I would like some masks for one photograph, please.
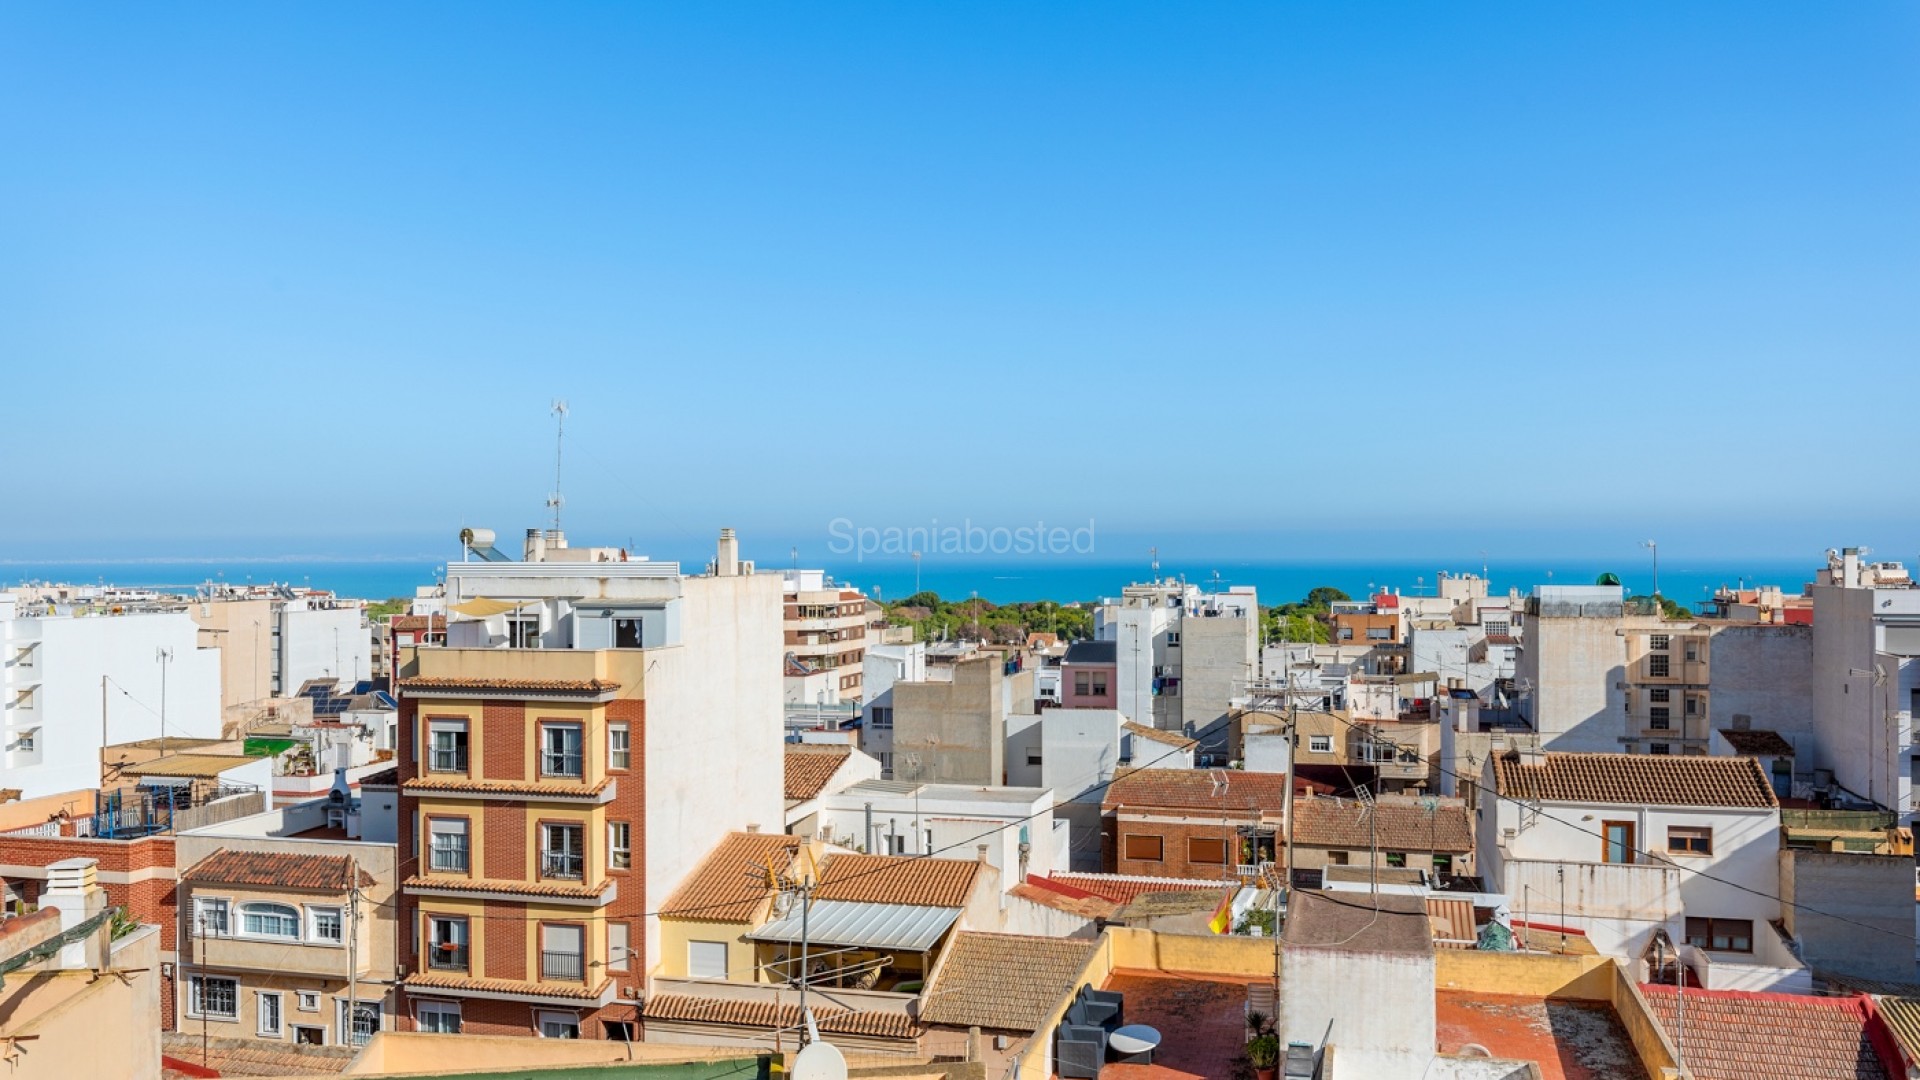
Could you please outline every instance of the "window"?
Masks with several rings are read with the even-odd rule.
[[[1169,631],[1166,636],[1166,644],[1170,647],[1179,647],[1181,644],[1181,635],[1179,632]]]
[[[428,765],[429,771],[452,772],[466,772],[468,768],[468,738],[467,721],[458,719],[429,719],[429,738],[431,749]]]
[[[1333,752],[1333,740],[1331,735],[1309,735],[1309,751],[1313,753],[1328,754]]]
[[[1371,626],[1366,628],[1366,639],[1370,641],[1392,641],[1392,627],[1382,626]]]
[[[380,1009],[378,1005],[365,1002],[353,1003],[343,1000],[338,1003],[338,1027],[341,1045],[360,1047],[365,1046],[380,1027]]]
[[[429,818],[430,842],[430,869],[437,872],[466,873],[469,869],[469,821],[464,818]]]
[[[1649,636],[1649,649],[1655,651],[1664,651],[1670,649],[1670,635],[1664,634],[1655,634]]]
[[[306,1012],[317,1012],[319,1008],[319,991],[301,990],[296,992],[296,1006],[299,1011]]]
[[[542,737],[541,772],[544,776],[578,777],[583,776],[582,745],[582,727],[576,723],[546,723],[541,725]]]
[[[548,1010],[537,1010],[536,1015],[536,1024],[540,1037],[554,1039],[579,1039],[578,1017],[576,1013]]]
[[[608,768],[616,770],[626,770],[630,768],[630,727],[626,722],[609,724],[609,741]]]
[[[1432,859],[1433,872],[1438,875],[1452,875],[1452,857],[1445,854],[1433,854]]]
[[[1649,745],[1649,753],[1658,756],[1671,755],[1671,745],[1667,743],[1656,742]]]
[[[871,709],[871,726],[876,729],[891,729],[893,725],[892,711],[890,707],[876,706]]]
[[[1751,920],[1688,917],[1685,924],[1687,943],[1697,948],[1718,951],[1752,953],[1753,924]]]
[[[1225,839],[1217,838],[1189,838],[1187,844],[1187,858],[1190,863],[1209,865],[1226,865],[1228,861],[1228,845]]]
[[[301,923],[300,912],[291,906],[265,902],[255,902],[240,905],[240,931],[243,936],[299,940]]]
[[[576,924],[541,924],[541,979],[582,982],[585,972],[584,957],[585,931],[583,926]]]
[[[1354,639],[1354,632],[1351,626],[1343,625],[1338,628],[1338,632],[1337,636],[1339,641],[1350,641]]]
[[[325,1046],[325,1027],[306,1025],[294,1025],[292,1029],[294,1041],[297,1045],[308,1046]]]
[[[256,999],[257,1034],[265,1037],[280,1038],[283,1030],[282,1005],[282,994],[275,992],[257,992]]]
[[[623,972],[628,970],[631,951],[629,943],[629,926],[625,922],[607,922],[607,970],[614,972]]]
[[[1657,703],[1669,703],[1671,699],[1671,692],[1670,688],[1652,688],[1649,692],[1651,701]]]
[[[1391,868],[1405,868],[1407,861],[1406,853],[1402,852],[1386,852],[1385,857],[1386,865]]]
[[[634,1038],[634,1027],[632,1021],[603,1021],[603,1026],[605,1033],[605,1038],[610,1041],[632,1042]]]
[[[542,824],[541,829],[542,842],[541,877],[580,880],[584,878],[584,827],[579,825],[557,824]]]
[[[317,942],[336,944],[342,943],[344,939],[343,931],[342,910],[337,907],[314,907],[308,909],[310,939]]]
[[[1490,637],[1510,635],[1510,624],[1506,621],[1487,619],[1483,618],[1482,627],[1484,634]]]
[[[1668,831],[1668,852],[1675,854],[1707,856],[1712,855],[1712,829],[1708,827],[1695,827],[1669,826]]]
[[[1160,835],[1127,834],[1123,838],[1123,858],[1131,860],[1161,861],[1163,857],[1163,841]]]
[[[1648,657],[1648,676],[1655,678],[1665,678],[1670,676],[1670,657],[1663,654],[1653,654]]]
[[[459,1004],[450,1002],[420,1001],[416,1003],[416,1017],[418,1030],[426,1033],[449,1034],[459,1034],[461,1030],[461,1012]]]
[[[1698,658],[1698,649],[1696,644],[1692,643],[1688,643],[1685,649],[1685,659],[1689,662],[1697,662]]]
[[[1650,727],[1655,730],[1669,730],[1671,726],[1670,719],[1670,706],[1654,706],[1649,709]]]
[[[1091,696],[1100,697],[1108,696],[1109,690],[1109,673],[1104,671],[1096,671],[1091,673],[1092,677],[1092,685]]]
[[[229,900],[222,898],[197,898],[194,901],[196,924],[194,931],[203,936],[227,936],[230,932],[230,909]]]
[[[1697,697],[1688,697],[1686,700],[1686,714],[1690,716],[1699,715],[1700,711],[1701,700]]]
[[[630,824],[626,822],[610,822],[608,826],[609,866],[614,869],[630,869],[632,861],[630,838]]]
[[[36,727],[23,730],[16,737],[15,746],[16,750],[23,753],[30,753],[35,751],[37,743],[37,734],[40,728]]]
[[[1074,687],[1076,695],[1091,696],[1091,672],[1077,670],[1074,674]]]
[[[538,615],[512,617],[507,620],[508,638],[509,648],[538,648],[540,644],[540,621]]]
[[[469,965],[468,936],[468,921],[465,917],[429,916],[429,936],[427,961],[429,968],[441,970],[466,971]]]
[[[614,640],[613,647],[620,649],[638,649],[643,647],[643,620],[635,617],[613,619]]]
[[[1026,755],[1026,763],[1030,766],[1040,766],[1043,762],[1042,751],[1037,748],[1028,748]]]
[[[688,977],[722,979],[726,977],[728,960],[726,943],[713,941],[688,941]]]
[[[189,978],[188,1014],[197,1017],[232,1020],[238,1019],[238,981],[234,979],[194,975]]]
[[[1344,866],[1349,864],[1349,852],[1342,850],[1330,850],[1328,853],[1328,865]]]

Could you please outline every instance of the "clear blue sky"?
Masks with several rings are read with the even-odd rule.
[[[1665,552],[1807,554],[1848,542],[1911,559],[1920,540],[1913,416],[1920,379],[1920,6],[1904,3],[1714,5],[1124,4],[10,5],[0,11],[0,357],[6,405],[0,556],[436,552],[463,522],[513,532],[540,521],[553,467],[549,399],[569,398],[568,523],[577,540],[682,545],[722,524],[816,551],[834,517],[869,523],[1095,521],[1114,544],[1311,557],[1361,545],[1396,554],[1612,552],[1657,534]]]

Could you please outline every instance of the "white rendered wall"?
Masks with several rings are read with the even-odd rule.
[[[290,602],[280,615],[280,694],[293,695],[307,680],[332,678],[350,684],[371,678],[371,639],[363,621],[362,610],[356,607],[309,610]]]

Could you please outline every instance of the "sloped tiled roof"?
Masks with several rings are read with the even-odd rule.
[[[1218,812],[1224,810],[1250,814],[1263,811],[1278,814],[1284,807],[1287,777],[1282,773],[1265,773],[1220,769],[1202,770],[1150,768],[1119,771],[1109,786],[1102,804],[1105,810],[1125,807]]]
[[[1745,730],[1721,729],[1720,733],[1737,753],[1760,755],[1792,755],[1795,751],[1793,745],[1777,732],[1770,730]]]
[[[1675,987],[1644,984],[1641,989],[1655,1018],[1671,1040],[1677,1037],[1689,1072],[1696,1080],[1888,1080],[1889,1075],[1868,1035],[1869,1017],[1864,999],[1686,989],[1683,1026],[1678,1023]]]
[[[1155,728],[1128,720],[1123,726],[1126,731],[1142,738],[1165,745],[1186,748],[1194,746],[1195,741],[1177,732]]]
[[[960,932],[955,939],[938,974],[926,993],[919,1019],[930,1024],[1032,1032],[1044,1022],[1050,1010],[1066,996],[1097,947],[1093,940],[966,932]]]
[[[851,747],[844,745],[822,745],[788,744],[785,749],[784,768],[784,798],[790,801],[804,801],[816,798],[851,755]]]
[[[350,858],[344,856],[312,856],[222,849],[191,867],[181,877],[191,883],[206,883],[346,892],[348,883]],[[373,885],[376,880],[362,869],[358,876],[361,888]]]
[[[1456,799],[1426,800],[1383,798],[1373,801],[1371,839],[1381,850],[1465,854],[1476,848],[1472,824],[1463,802]],[[1365,851],[1371,842],[1367,807],[1355,800],[1319,797],[1294,801],[1293,842],[1307,846]]]
[[[1057,872],[1048,877],[1029,876],[1028,881],[1030,885],[1071,896],[1096,897],[1120,904],[1128,903],[1146,893],[1223,887],[1227,882],[1198,879],[1185,879],[1106,874]]]
[[[680,884],[667,900],[660,917],[714,922],[751,923],[759,917],[760,905],[773,894],[768,882],[758,874],[767,866],[778,872],[784,870],[800,840],[796,836],[738,832],[729,834]]]
[[[772,1000],[705,997],[680,994],[657,994],[646,998],[642,1015],[648,1020],[708,1023],[768,1029],[794,1029],[803,1023],[797,1003],[776,1005]],[[916,1038],[924,1029],[905,1013],[876,1011],[857,1012],[820,1003],[820,997],[810,1007],[819,1030],[830,1033],[898,1038]]]
[[[1090,920],[1111,917],[1122,905],[1101,897],[1061,891],[1032,883],[1036,879],[1030,878],[1028,882],[1021,883],[1007,891],[1010,896]]]
[[[446,972],[420,971],[406,976],[405,985],[410,989],[432,989],[462,990],[590,1001],[598,998],[607,983],[606,979],[593,986],[578,983],[538,982],[487,978],[474,978]]]
[[[1755,760],[1747,757],[1678,756],[1596,753],[1547,752],[1542,765],[1525,764],[1517,752],[1493,757],[1496,786],[1501,795],[1524,800],[1666,806],[1705,806],[1748,809],[1775,808],[1778,804],[1768,779]]]
[[[950,908],[965,907],[981,863],[976,860],[943,859],[922,857],[845,854],[831,856],[822,865],[813,898],[818,899]]]
[[[409,792],[461,792],[481,794],[521,795],[570,799],[595,798],[613,782],[613,778],[604,778],[591,785],[561,781],[511,781],[476,779],[438,775],[430,775],[407,780],[402,786]]]
[[[515,879],[493,879],[447,876],[424,876],[416,875],[405,880],[402,886],[412,889],[434,889],[459,892],[486,893],[567,899],[593,899],[603,895],[607,887],[606,881],[593,885],[560,880],[530,881]]]

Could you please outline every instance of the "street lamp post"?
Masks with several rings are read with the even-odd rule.
[[[1648,548],[1652,555],[1653,588],[1652,593],[1656,600],[1660,595],[1658,580],[1658,569],[1657,542],[1651,538],[1642,542],[1642,546]]]

